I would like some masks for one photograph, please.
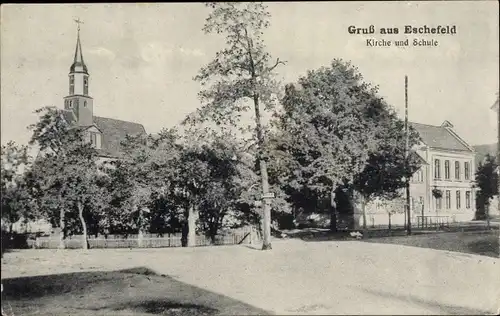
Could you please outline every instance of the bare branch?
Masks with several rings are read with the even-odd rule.
[[[273,66],[268,68],[267,71],[270,72],[274,70],[279,64],[285,65],[286,63],[286,61],[280,61],[278,57],[276,61],[276,62]]]

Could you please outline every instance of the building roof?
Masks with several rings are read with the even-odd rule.
[[[415,157],[416,160],[422,165],[428,165],[427,161],[418,153],[416,152],[411,152],[410,155]]]
[[[419,134],[423,142],[428,146],[432,148],[442,149],[456,151],[463,151],[472,152],[471,148],[457,135],[451,130],[452,124],[446,121],[442,126],[437,126],[418,123],[410,122],[410,124]]]
[[[103,157],[118,158],[124,157],[121,148],[121,142],[126,139],[126,135],[133,135],[146,134],[145,127],[141,124],[132,122],[109,118],[93,116],[93,123],[101,132],[102,137],[101,140],[101,149],[98,150],[99,155]],[[75,122],[75,116],[71,110],[62,110],[65,119],[69,122]],[[78,128],[88,129],[91,126],[79,126]]]
[[[108,157],[119,158],[123,156],[123,152],[121,148],[121,142],[126,139],[126,135],[131,135],[146,134],[145,128],[142,124],[103,117],[94,116],[93,119],[94,123],[102,132],[100,155]]]

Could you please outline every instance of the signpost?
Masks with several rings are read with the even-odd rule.
[[[263,194],[261,197],[261,199],[265,200],[266,199],[271,199],[275,198],[275,196],[274,192],[270,192]]]

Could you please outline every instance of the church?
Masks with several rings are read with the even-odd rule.
[[[97,151],[100,161],[115,160],[123,157],[123,152],[121,149],[121,142],[129,135],[147,134],[142,124],[110,118],[95,116],[93,112],[94,101],[89,92],[89,71],[84,61],[80,36],[80,29],[78,26],[77,37],[74,59],[69,71],[69,93],[64,99],[64,105],[63,114],[66,120],[71,124],[84,130],[86,139]],[[47,233],[53,231],[51,224],[44,220],[25,223],[22,219],[13,224],[13,230],[19,232],[43,232]]]
[[[86,140],[96,149],[100,158],[105,160],[122,158],[121,142],[125,139],[126,135],[137,135],[146,133],[144,126],[138,123],[109,118],[96,116],[94,114],[94,99],[90,96],[89,89],[89,72],[87,66],[84,61],[80,36],[80,27],[77,28],[77,38],[74,59],[69,71],[69,93],[64,99],[64,116],[69,123],[76,126],[85,131]]]

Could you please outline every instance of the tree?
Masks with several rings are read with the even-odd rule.
[[[101,174],[98,169],[96,150],[84,139],[84,131],[80,128],[69,125],[59,108],[46,107],[36,111],[42,116],[37,123],[30,126],[33,131],[33,135],[30,143],[39,145],[40,152],[31,169],[31,174],[38,184],[37,191],[37,198],[39,209],[44,210],[46,215],[53,220],[55,218],[59,219],[60,235],[60,249],[65,247],[64,241],[66,234],[79,229],[67,226],[66,218],[68,213],[73,215],[77,214],[83,235],[82,248],[88,249],[87,232],[87,225],[84,217],[89,213],[106,207],[107,201],[107,195],[100,181]]]
[[[12,225],[20,219],[24,217],[26,219],[29,207],[32,202],[27,185],[29,182],[28,176],[23,173],[29,168],[29,162],[28,147],[18,145],[14,142],[10,141],[6,145],[2,145],[1,150],[1,197],[2,219],[9,225],[9,233],[12,233]]]
[[[245,161],[249,154],[241,151],[241,144],[232,133],[222,133],[212,135],[203,148],[203,155],[199,157],[207,163],[208,171],[206,188],[203,192],[202,202],[200,206],[200,224],[214,244],[216,236],[220,230],[225,227],[235,227],[248,222],[250,218],[245,218],[244,210],[251,211],[254,203],[257,190],[252,190],[258,183],[258,178],[253,169],[254,166]]]
[[[336,230],[338,193],[341,188],[349,187],[364,169],[371,153],[375,152],[380,146],[381,139],[377,128],[379,115],[385,115],[383,103],[377,95],[377,89],[366,83],[356,67],[336,58],[330,66],[311,71],[299,79],[298,84],[291,84],[286,87],[285,96],[282,101],[283,111],[277,114],[276,125],[279,132],[275,134],[273,141],[276,145],[275,155],[279,155],[281,159],[272,159],[283,165],[281,169],[289,172],[282,172],[280,181],[297,191],[307,188],[315,193],[313,194],[322,200],[329,199],[332,230]]]
[[[212,10],[207,19],[203,30],[208,34],[214,33],[225,34],[227,47],[218,52],[214,60],[200,70],[200,74],[194,78],[200,82],[203,88],[199,95],[203,105],[194,121],[202,121],[212,120],[219,124],[238,125],[242,113],[250,109],[249,102],[253,104],[255,123],[255,131],[259,148],[257,156],[262,186],[262,194],[267,194],[269,190],[267,160],[264,150],[266,142],[262,118],[261,105],[266,110],[272,109],[277,100],[278,83],[273,79],[275,67],[284,63],[278,59],[272,63],[270,54],[266,52],[266,48],[263,38],[263,32],[269,25],[270,15],[265,5],[261,3],[246,2],[248,3],[213,3],[207,4]],[[264,237],[262,250],[271,249],[270,234],[271,210],[270,201],[265,198],[263,208],[263,223]],[[193,116],[186,120],[193,122]]]
[[[163,130],[157,136],[149,135],[128,135],[122,143],[124,155],[123,159],[113,161],[108,171],[113,199],[110,219],[114,218],[113,226],[122,225],[121,229],[127,232],[133,230],[138,232],[138,241],[140,248],[142,245],[144,232],[151,225],[151,207],[154,203],[155,198],[160,199],[165,197],[166,192],[170,187],[171,178],[175,168],[172,162],[178,156],[178,147],[176,143],[176,136],[174,130]]]
[[[488,222],[488,229],[490,224],[489,207],[490,201],[494,196],[498,196],[498,165],[496,161],[494,156],[487,155],[484,161],[480,163],[479,167],[478,167],[476,172],[475,179],[477,185],[479,189],[476,194],[476,200],[478,204],[476,212],[476,218],[480,219],[482,218],[486,218]]]
[[[353,185],[355,189],[359,194],[363,217],[363,230],[366,230],[366,204],[374,198],[393,199],[401,196],[401,189],[405,188],[406,182],[421,166],[420,160],[416,151],[411,151],[406,160],[405,155],[405,139],[404,122],[398,118],[395,112],[387,105],[379,100],[370,105],[372,113],[372,118],[378,122],[374,135],[377,139],[378,147],[370,153],[367,163],[362,172],[356,175]],[[419,139],[418,133],[414,130],[410,128],[409,137],[409,146],[410,148],[418,143]]]
[[[404,208],[405,202],[403,198],[401,197],[391,197],[390,199],[386,199],[382,198],[377,201],[377,208],[380,209],[384,209],[388,215],[388,224],[389,234],[391,233],[392,227],[392,215],[404,212]]]

